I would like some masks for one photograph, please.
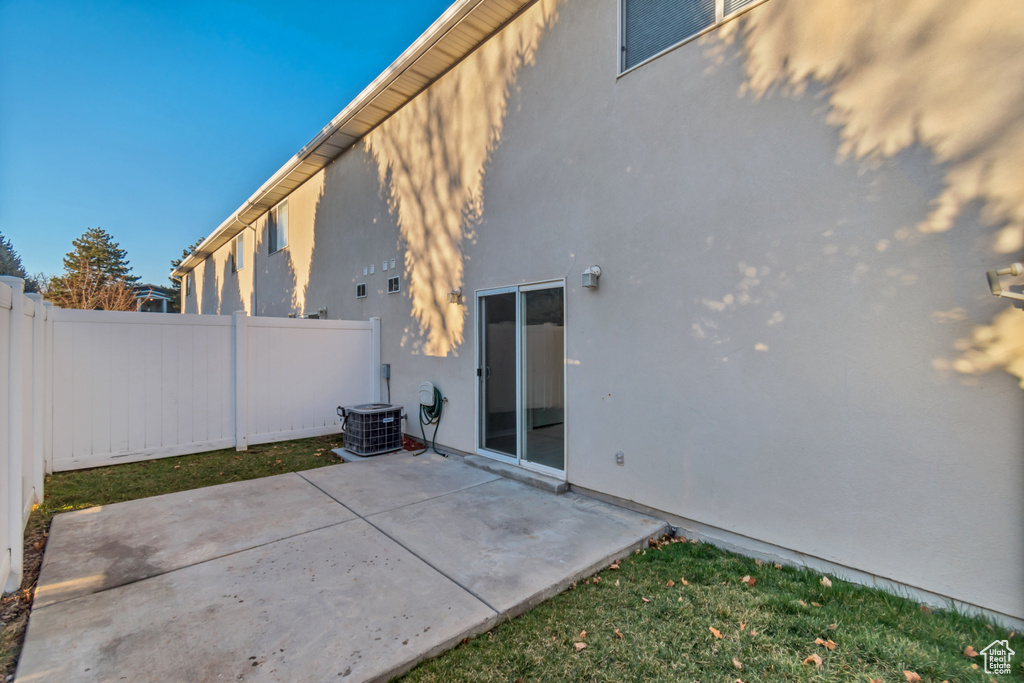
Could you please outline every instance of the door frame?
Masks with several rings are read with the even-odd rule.
[[[524,456],[525,438],[523,377],[522,339],[523,335],[522,314],[522,292],[556,288],[562,289],[563,317],[563,327],[567,328],[566,278],[552,279],[500,287],[491,287],[474,290],[474,323],[475,365],[477,369],[483,369],[482,320],[480,313],[480,300],[486,296],[507,293],[515,293],[516,339],[516,456],[511,456],[484,448],[481,443],[482,381],[478,375],[474,393],[474,446],[477,454],[509,464],[567,481],[569,455],[568,442],[568,406],[567,375],[565,368],[568,335],[563,333],[563,469],[559,470],[525,460]]]

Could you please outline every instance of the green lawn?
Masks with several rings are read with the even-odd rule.
[[[25,580],[21,590],[0,599],[0,681],[13,674],[23,640],[36,580],[50,522],[57,513],[186,490],[338,464],[340,460],[330,450],[343,444],[340,434],[308,439],[253,446],[243,453],[231,449],[92,469],[57,473],[47,476],[44,485],[44,502],[33,511],[26,530]]]
[[[993,641],[1010,637],[1006,630],[954,612],[926,609],[912,601],[831,578],[831,586],[822,585],[822,574],[758,562],[703,544],[676,542],[622,559],[618,570],[607,569],[570,590],[409,672],[402,682],[559,681],[617,682],[688,681],[880,681],[905,683],[917,673],[922,681],[1024,681],[1024,639],[1015,634],[1010,645],[1016,653],[1012,676],[985,676],[981,657],[970,658],[963,654],[968,645],[979,651]]]

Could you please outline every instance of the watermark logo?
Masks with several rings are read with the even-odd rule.
[[[1011,674],[1011,660],[1015,653],[1010,647],[1007,640],[995,640],[979,653],[984,657],[984,673],[993,675],[1006,674]]]

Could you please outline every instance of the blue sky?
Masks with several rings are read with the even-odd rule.
[[[198,237],[207,235],[383,70],[445,10],[452,0],[233,2],[183,0],[150,2],[0,0],[0,233],[10,239],[28,271],[57,274],[73,239],[90,227],[103,227],[126,249],[135,273],[147,282],[166,285],[171,259]]]

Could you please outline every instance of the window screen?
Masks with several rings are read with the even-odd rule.
[[[623,0],[623,70],[628,69],[714,24],[716,20],[716,0]]]
[[[268,229],[268,238],[269,252],[272,253],[280,250],[287,246],[288,242],[288,202],[285,200],[271,210]]]
[[[739,10],[748,5],[752,4],[757,0],[724,0],[724,15],[727,16]]]

